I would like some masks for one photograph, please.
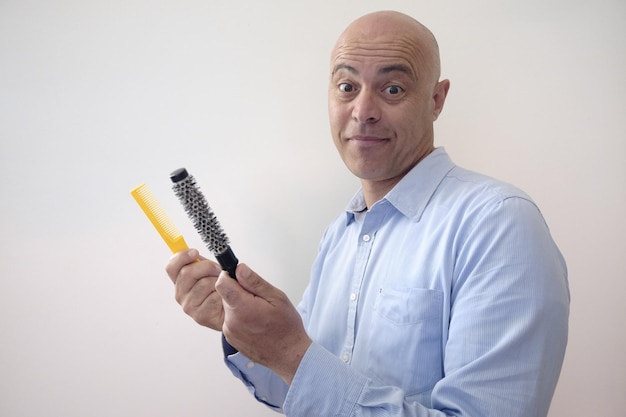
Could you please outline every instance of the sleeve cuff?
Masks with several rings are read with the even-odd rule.
[[[367,381],[366,377],[355,372],[338,358],[319,345],[313,342],[305,354],[295,375],[283,406],[286,415],[328,416],[333,415],[350,415],[356,404]]]
[[[222,345],[224,356],[224,358],[228,358],[227,357],[235,354],[239,352],[236,348],[229,344],[224,335],[222,333]]]

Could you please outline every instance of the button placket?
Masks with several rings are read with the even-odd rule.
[[[379,225],[380,215],[372,215],[369,212],[360,231],[357,243],[358,248],[355,263],[354,274],[352,278],[352,287],[349,296],[348,319],[347,333],[341,358],[343,362],[349,364],[352,360],[352,354],[357,331],[357,314],[359,307],[360,294],[374,240],[375,233]]]

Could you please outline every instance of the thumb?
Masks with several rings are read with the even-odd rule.
[[[275,288],[244,263],[238,265],[236,272],[238,282],[245,290],[254,295],[266,299],[275,291]]]

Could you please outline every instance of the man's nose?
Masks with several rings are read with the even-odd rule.
[[[380,104],[374,91],[364,89],[359,92],[358,96],[353,99],[353,110],[352,115],[354,119],[361,123],[375,123],[380,119],[381,113]]]

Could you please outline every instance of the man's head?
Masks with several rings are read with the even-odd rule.
[[[353,22],[340,36],[331,54],[329,93],[329,112],[332,135],[340,155],[350,170],[361,179],[364,185],[373,186],[381,192],[387,192],[418,162],[434,149],[433,123],[441,112],[449,86],[449,80],[439,81],[440,71],[439,54],[436,40],[429,30],[411,17],[397,12],[384,11],[366,15]]]

